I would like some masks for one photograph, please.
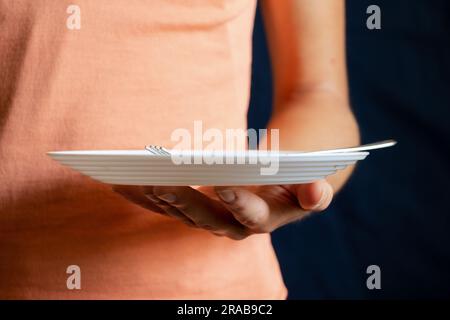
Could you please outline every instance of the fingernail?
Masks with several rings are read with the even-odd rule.
[[[229,203],[233,202],[234,201],[236,197],[234,192],[231,190],[221,190],[217,192],[219,196],[224,202]]]
[[[145,194],[146,197],[153,202],[160,202],[160,201],[157,197],[152,194]]]
[[[158,195],[158,199],[159,198],[169,203],[172,203],[176,201],[176,195],[172,193],[167,193],[169,194]]]
[[[326,199],[327,195],[327,189],[325,185],[322,185],[321,188],[321,197],[319,201],[318,200],[317,204],[311,209],[314,210],[321,207]]]

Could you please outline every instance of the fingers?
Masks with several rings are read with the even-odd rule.
[[[189,226],[194,227],[196,226],[194,222],[186,216],[180,211],[175,207],[172,206],[168,203],[160,199],[156,196],[155,195],[150,193],[146,193],[145,195],[150,202],[161,210],[162,210],[168,215],[179,220]]]
[[[234,187],[216,187],[215,190],[218,196],[222,201],[226,207],[240,223],[254,232],[261,233],[273,231],[268,229],[269,223],[268,223],[270,215],[270,209],[266,201],[254,193],[247,189]]]
[[[333,189],[331,185],[325,180],[320,180],[313,183],[307,184],[295,185],[295,193],[300,204],[303,209],[309,211],[322,211],[326,209],[332,201],[333,195]]]
[[[153,186],[145,187],[146,195],[143,187],[134,186],[118,185],[114,185],[113,190],[121,195],[128,200],[146,209],[173,217],[178,219],[184,223],[189,226],[196,226],[193,222],[183,214],[163,201],[151,194]]]
[[[115,185],[111,188],[119,194],[129,201],[130,201],[148,210],[160,213],[165,213],[160,207],[149,201],[145,197],[141,187],[133,186],[119,185]]]
[[[210,231],[218,235],[223,235],[238,240],[243,239],[254,233],[267,233],[287,223],[300,219],[309,213],[325,210],[329,205],[333,197],[333,188],[325,179],[310,184],[277,186],[264,186],[254,189],[247,187],[214,187],[215,194],[206,194],[190,187],[159,186],[149,187],[115,186],[114,189],[126,198],[147,209],[165,214],[175,218],[190,226],[199,227]]]
[[[244,239],[247,235],[246,229],[218,202],[212,199],[200,192],[190,187],[155,186],[152,190],[144,190],[150,200],[152,194],[171,207],[171,209],[162,207],[165,210],[177,210],[191,220],[197,226],[204,229],[209,230],[221,235],[225,235],[233,239]],[[156,201],[155,204],[159,205]]]

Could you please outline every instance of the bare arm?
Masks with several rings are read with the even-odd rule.
[[[332,147],[351,146],[359,143],[358,128],[349,106],[345,57],[345,9],[343,0],[261,0],[272,64],[274,79],[274,111],[268,127],[280,129],[280,149],[309,150]],[[352,169],[350,168],[328,178],[334,190],[338,190],[347,179]]]

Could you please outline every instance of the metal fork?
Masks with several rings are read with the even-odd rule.
[[[396,145],[397,141],[390,139],[392,140],[386,140],[362,145],[353,147],[326,150],[314,151],[310,153],[326,153],[357,152],[366,151],[384,148],[390,147]]]
[[[397,142],[394,140],[386,140],[382,141],[353,147],[325,150],[313,151],[308,153],[320,154],[327,153],[358,152],[363,151],[367,151],[375,149],[379,149],[394,146]],[[149,145],[144,148],[155,155],[162,155],[169,156],[172,154],[168,150],[163,147],[154,145]]]
[[[163,147],[154,145],[149,145],[145,147],[145,149],[155,155],[163,155],[168,156],[166,155],[171,155],[169,151]]]

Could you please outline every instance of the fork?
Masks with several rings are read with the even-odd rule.
[[[386,140],[373,143],[366,144],[358,146],[343,148],[325,150],[313,151],[309,153],[331,153],[352,152],[356,152],[367,151],[376,149],[380,149],[390,147],[396,145],[397,143],[396,141],[391,139],[392,140]]]
[[[163,147],[154,145],[149,145],[145,147],[145,149],[155,155],[163,155],[168,156],[166,155],[171,155],[169,151]]]
[[[394,140],[385,140],[377,142],[353,147],[324,150],[314,151],[308,153],[320,154],[321,153],[334,153],[353,152],[370,151],[368,150],[379,149],[394,146],[397,142]],[[172,154],[168,150],[163,147],[155,145],[149,145],[144,148],[155,155],[162,155],[166,156]]]

